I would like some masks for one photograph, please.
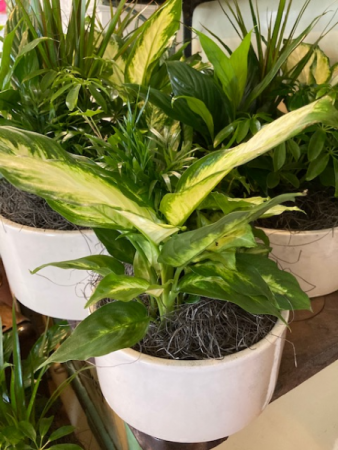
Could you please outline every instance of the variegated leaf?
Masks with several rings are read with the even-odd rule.
[[[174,236],[164,244],[160,253],[159,262],[176,267],[183,266],[187,264],[207,249],[213,248],[218,239],[225,238],[237,230],[242,228],[249,223],[257,219],[272,207],[282,202],[292,200],[298,194],[284,194],[273,199],[263,204],[257,206],[247,211],[241,211],[233,212],[225,216],[213,224],[202,227],[196,230],[185,232],[178,235]]]
[[[338,120],[338,113],[329,97],[325,97],[317,101],[297,110],[287,114],[267,125],[248,141],[230,150],[220,150],[207,155],[192,165],[182,176],[179,182],[175,193],[166,195],[161,202],[161,210],[171,225],[182,225],[190,215],[224,177],[233,169],[263,154],[280,143],[296,135],[306,127],[314,123],[321,122],[335,126]]]
[[[63,269],[73,269],[91,271],[97,273],[102,276],[106,276],[112,272],[118,275],[124,275],[124,265],[111,256],[103,255],[92,255],[85,257],[74,260],[70,260],[66,261],[44,264],[30,272],[34,274],[46,267],[52,266],[53,267],[57,267]]]
[[[179,29],[182,4],[181,0],[167,0],[160,9],[156,12],[147,20],[143,26],[143,32],[137,40],[128,58],[125,71],[125,79],[127,83],[146,84],[151,75],[150,72],[151,65],[158,60],[164,51],[169,45],[176,31]]]
[[[108,178],[106,171],[99,166],[88,161],[71,157],[56,143],[47,137],[9,127],[0,127],[0,171],[9,181],[20,189],[34,193],[50,201],[60,204],[59,210],[61,211],[63,201],[66,205],[65,209],[69,212],[71,204],[80,207],[82,215],[89,214],[87,222],[93,226],[102,227],[101,217],[108,229],[110,224],[121,229],[137,229],[154,242],[158,243],[177,232],[178,228],[164,224],[158,219],[153,209],[131,194],[125,195],[127,191],[112,179]]]
[[[105,298],[123,301],[130,301],[147,290],[151,286],[145,279],[133,277],[125,275],[115,275],[114,273],[110,273],[101,280],[97,286],[93,294],[87,302],[86,307],[90,306]]]
[[[71,335],[51,356],[43,365],[47,365],[53,362],[63,362],[71,360],[85,360],[91,357],[101,356],[120,349],[132,346],[141,340],[146,333],[150,321],[147,310],[142,304],[135,302],[126,303],[117,301],[103,306],[82,321],[75,329]]]

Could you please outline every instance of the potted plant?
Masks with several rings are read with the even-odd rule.
[[[294,274],[299,281],[301,286],[311,298],[332,293],[338,289],[334,269],[337,262],[336,258],[337,242],[335,230],[336,224],[334,208],[336,204],[338,163],[337,156],[337,126],[315,125],[271,152],[244,167],[242,173],[249,182],[252,191],[273,195],[276,193],[287,192],[295,189],[308,190],[307,200],[296,202],[304,212],[286,214],[283,219],[261,221],[261,225],[269,237],[272,248],[271,257],[277,261],[280,267]],[[335,66],[331,66],[327,57],[317,45],[306,66],[298,76],[293,90],[285,101],[286,110],[294,110],[329,92],[335,98],[336,94],[335,75]],[[307,55],[312,46],[303,43],[290,57],[284,69],[285,73],[292,71],[296,62]]]
[[[69,157],[56,160],[50,152],[48,138],[4,127],[0,128],[0,171],[7,179],[19,187],[47,198],[58,211],[71,212],[73,221],[80,223],[85,220],[93,226],[102,228],[101,233],[108,241],[112,229],[111,249],[125,241],[134,251],[132,275],[120,275],[118,261],[112,256],[102,256],[100,260],[89,257],[85,260],[55,263],[60,267],[94,270],[103,277],[86,306],[90,306],[108,297],[115,300],[99,308],[83,321],[59,349],[49,358],[48,362],[96,357],[101,381],[108,380],[114,394],[110,396],[108,388],[102,383],[102,390],[117,412],[127,423],[161,439],[182,442],[195,442],[219,439],[237,431],[258,415],[270,400],[277,375],[287,314],[282,310],[309,307],[308,299],[290,274],[280,271],[267,257],[267,251],[255,241],[250,222],[268,212],[273,213],[279,203],[293,198],[295,194],[287,194],[268,201],[261,200],[260,205],[233,206],[233,212],[219,215],[213,206],[216,201],[226,204],[230,200],[221,193],[212,192],[229,171],[267,151],[317,121],[330,124],[336,120],[337,112],[331,99],[327,97],[288,114],[266,126],[249,141],[234,148],[214,152],[196,161],[184,172],[172,192],[164,193],[158,205],[149,191],[144,196],[143,185],[138,186],[131,177]],[[205,361],[169,361],[150,357],[126,348],[132,346],[145,337],[152,321],[160,332],[175,313],[188,303],[195,313],[203,296],[217,300],[217,304],[233,304],[250,313],[276,316],[278,320],[268,337],[253,345],[256,350],[245,350],[219,360]],[[36,138],[50,156],[44,160],[36,151]],[[10,134],[18,145],[14,147],[9,144]],[[181,427],[188,417],[193,426]],[[246,405],[245,414],[237,406],[242,403]],[[141,365],[147,372],[146,376],[139,374]],[[147,396],[145,405],[140,402],[144,392]],[[166,381],[165,385],[157,384],[161,378]],[[117,390],[124,394],[120,402]]]
[[[73,2],[66,30],[63,29],[60,2],[46,2],[43,9],[40,2],[19,2],[13,7],[7,23],[0,77],[2,88],[0,96],[1,123],[44,134],[59,142],[69,151],[99,160],[103,155],[94,152],[93,143],[98,138],[106,139],[113,132],[113,126],[126,112],[124,99],[116,95],[116,84],[124,70],[131,80],[138,81],[150,76],[153,68],[169,45],[169,40],[178,28],[181,8],[180,1],[168,1],[146,22],[127,37],[122,36],[131,19],[131,13],[124,10],[125,1],[120,3],[105,30],[101,30],[95,21],[95,5],[91,16],[86,16],[86,1]],[[15,222],[11,217],[19,210],[19,216],[29,200],[34,220],[37,213],[33,210],[37,202],[41,205],[43,218],[48,207],[47,203],[24,196],[23,207],[13,204],[19,196],[2,182],[2,224],[0,234],[0,250],[10,284],[15,296],[26,306],[38,312],[55,317],[81,321],[87,314],[83,307],[85,297],[90,291],[89,276],[75,270],[66,274],[58,269],[48,268],[38,277],[31,278],[29,270],[49,260],[51,254],[55,260],[64,260],[102,252],[103,248],[92,230],[75,228],[63,220],[62,225],[66,231],[58,229],[60,220],[54,213],[49,221],[40,223],[41,229],[35,229],[33,220]],[[154,29],[162,38],[153,43]],[[149,53],[145,47],[152,43]],[[5,196],[10,204],[8,209]]]
[[[167,65],[174,99],[169,99],[169,94],[151,90],[149,98],[169,115],[193,126],[198,137],[202,152],[209,152],[220,147],[230,148],[235,143],[246,141],[268,122],[282,114],[281,105],[287,106],[291,110],[304,105],[330,91],[335,98],[336,66],[330,67],[328,57],[318,48],[318,42],[331,31],[325,29],[313,44],[303,44],[304,38],[310,35],[313,28],[324,13],[316,18],[296,37],[296,29],[308,5],[304,3],[291,28],[290,34],[285,37],[285,29],[291,27],[288,22],[292,2],[278,2],[275,19],[269,20],[267,34],[263,36],[263,27],[258,8],[249,1],[251,19],[256,28],[249,34],[245,15],[237,2],[233,5],[228,2],[225,13],[241,39],[239,47],[234,52],[213,33],[209,31],[214,40],[197,30],[201,47],[213,68],[210,78],[210,71],[199,72],[180,62],[171,62]],[[309,195],[303,200],[297,200],[300,207],[311,200],[322,184],[325,190],[330,185],[336,190],[337,171],[335,126],[318,125],[259,158],[234,171],[223,181],[221,189],[232,196],[262,195],[266,196],[301,189],[310,189]],[[335,235],[327,222],[321,230],[299,232],[277,231],[278,224],[293,216],[302,218],[302,213],[290,213],[263,222],[272,229],[266,231],[270,238],[273,249],[271,257],[276,259],[282,268],[296,275],[303,289],[312,296],[327,294],[338,289],[333,272],[336,262],[336,248]],[[316,254],[321,254],[326,264],[318,263]],[[320,228],[318,216],[316,226]],[[254,39],[256,44],[255,50],[252,43]],[[303,222],[310,223],[304,216]]]

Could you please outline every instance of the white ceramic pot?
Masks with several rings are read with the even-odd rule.
[[[71,320],[83,320],[88,314],[84,306],[92,289],[89,284],[90,274],[84,271],[72,270],[67,270],[51,267],[45,268],[33,276],[30,271],[43,264],[51,262],[56,262],[74,259],[102,252],[102,245],[92,230],[70,231],[59,231],[44,229],[40,229],[19,225],[0,216],[0,252],[11,289],[14,295],[22,304],[36,312],[52,317]]]
[[[331,293],[338,290],[338,275],[337,271],[338,263],[338,228],[333,228],[315,231],[306,231],[302,232],[267,229],[262,228],[269,238],[272,249],[270,257],[278,263],[279,268],[293,274],[297,279],[301,287],[311,298]]]
[[[121,350],[95,359],[101,390],[111,408],[129,425],[151,436],[165,440],[183,443],[191,443],[213,441],[233,434],[243,428],[262,412],[271,399],[277,379],[285,337],[286,326],[279,320],[272,331],[262,340],[251,348],[226,357],[220,360],[186,361],[167,360],[148,356],[129,349]],[[289,313],[283,313],[286,321]]]

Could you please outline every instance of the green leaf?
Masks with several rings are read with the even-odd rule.
[[[74,428],[76,427],[68,425],[70,426],[63,426],[59,428],[52,433],[49,438],[49,441],[54,441],[70,434],[76,429]]]
[[[201,45],[209,60],[214,67],[215,73],[221,82],[224,91],[230,101],[236,110],[242,99],[246,83],[247,76],[248,60],[248,53],[250,48],[251,36],[250,32],[242,41],[240,45],[232,54],[230,58],[219,47],[213,40],[202,33],[195,30],[195,31],[199,37]]]
[[[101,280],[97,286],[93,294],[87,302],[86,308],[102,299],[107,298],[124,301],[128,302],[146,291],[149,287],[149,283],[145,279],[133,277],[125,275],[117,275],[110,273]]]
[[[36,432],[33,426],[30,422],[26,421],[20,421],[18,425],[21,432],[27,437],[34,442],[36,439]]]
[[[222,129],[216,136],[214,140],[214,148],[218,147],[221,143],[235,131],[235,127],[233,123],[231,123]]]
[[[174,97],[173,101],[176,101],[176,99],[182,99],[186,100],[190,109],[201,117],[207,126],[209,132],[212,139],[213,139],[214,135],[214,127],[213,118],[210,112],[204,103],[200,100],[196,98],[187,96],[180,96],[175,98]]]
[[[61,262],[49,263],[42,265],[30,272],[34,274],[42,269],[49,266],[56,267],[63,269],[72,269],[92,271],[104,276],[108,275],[112,272],[118,275],[124,275],[124,268],[123,264],[118,261],[114,258],[109,256],[103,255],[92,255],[90,256],[81,258],[74,260],[63,261]]]
[[[317,159],[322,152],[324,148],[324,146],[326,139],[326,134],[324,130],[322,129],[317,129],[312,135],[309,141],[307,155],[308,153],[308,160],[311,162]]]
[[[266,181],[268,189],[272,189],[276,187],[280,182],[280,177],[279,173],[271,172],[267,175]]]
[[[232,169],[248,162],[295,135],[311,124],[318,122],[333,124],[338,120],[338,113],[334,107],[330,98],[325,97],[320,100],[297,110],[287,114],[267,125],[248,141],[230,150],[223,150],[215,151],[197,161],[184,172],[177,186],[175,193],[165,195],[161,202],[160,209],[172,225],[182,225],[190,215],[215,187]]]
[[[175,61],[167,62],[167,67],[172,89],[175,97],[186,96],[195,98],[203,102],[212,116],[216,133],[232,120],[231,106],[229,101],[212,77],[206,74],[200,72],[183,62]],[[198,122],[191,125],[199,132]]]
[[[196,272],[184,276],[180,281],[177,288],[181,292],[213,298],[228,301],[236,304],[246,311],[255,314],[271,314],[280,318],[280,310],[277,303],[274,299],[271,292],[260,276],[258,271],[253,268],[247,267],[241,267],[241,271],[234,271],[223,268],[221,271],[217,270],[219,266],[213,264],[202,264],[191,268]]]
[[[150,78],[152,65],[157,62],[165,50],[171,44],[171,39],[179,28],[182,5],[181,0],[168,0],[144,23],[142,33],[138,38],[130,53],[126,64],[125,73],[126,82],[143,85],[147,85]]]
[[[237,260],[248,266],[253,267],[258,271],[260,275],[269,286],[271,290],[274,294],[278,302],[281,309],[290,310],[294,310],[311,309],[310,301],[307,295],[302,291],[296,278],[289,273],[280,270],[275,262],[270,259],[247,253],[239,253],[237,256]]]
[[[138,341],[142,339],[146,333],[150,320],[148,316],[147,310],[142,304],[135,302],[130,302],[126,303],[117,301],[103,306],[82,321],[76,328],[72,334],[51,356],[44,365],[54,362],[65,362],[69,360],[85,360],[91,357],[101,356],[117,350],[135,345]]]
[[[66,104],[69,110],[72,111],[73,111],[77,104],[78,100],[79,92],[81,88],[81,85],[79,84],[71,88],[67,95],[66,100]]]
[[[273,159],[274,171],[276,172],[281,169],[285,162],[286,158],[286,149],[285,142],[283,142],[280,144],[274,149],[273,154]]]
[[[96,235],[105,247],[110,255],[117,259],[121,261],[129,264],[133,264],[134,257],[135,253],[135,249],[132,244],[117,231],[113,230],[108,230],[96,228],[94,231]]]
[[[40,419],[39,422],[39,433],[41,437],[44,437],[46,435],[50,428],[53,422],[54,418],[54,416],[50,416],[52,417],[44,418]]]
[[[182,233],[178,235],[174,236],[163,245],[158,262],[177,267],[186,265],[219,239],[226,237],[236,230],[257,219],[263,214],[274,206],[285,201],[291,200],[298,194],[284,194],[251,209],[247,211],[239,211],[231,213],[214,223],[195,230]]]
[[[313,180],[315,178],[323,172],[327,166],[328,163],[330,158],[330,156],[327,152],[327,154],[322,154],[315,160],[310,163],[306,174],[306,180],[309,181]]]
[[[236,136],[236,141],[237,143],[241,143],[246,137],[249,131],[250,127],[250,121],[249,119],[245,119],[241,121],[240,121],[237,127],[238,128]]]
[[[291,139],[287,141],[287,148],[291,153],[293,157],[296,161],[298,161],[301,155],[301,151],[299,145],[292,139]]]

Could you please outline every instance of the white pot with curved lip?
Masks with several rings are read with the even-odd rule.
[[[191,443],[213,441],[233,434],[246,426],[263,411],[271,399],[276,384],[285,338],[286,327],[280,319],[267,336],[251,348],[225,357],[220,360],[186,361],[167,360],[148,356],[129,349],[117,351],[95,359],[100,386],[103,394],[111,408],[129,425],[147,434],[160,439],[183,443]],[[288,320],[288,312],[283,312],[284,319]]]
[[[326,295],[338,290],[338,228],[331,228],[322,230],[306,231],[294,231],[278,230],[262,228],[269,238],[272,251],[269,257],[277,262],[280,269],[287,271],[294,275],[297,279],[303,291],[307,293],[311,298],[319,296]]]
[[[52,317],[71,320],[82,320],[88,315],[88,311],[84,308],[86,300],[91,291],[89,273],[77,270],[65,270],[49,266],[33,276],[30,271],[45,263],[63,261],[101,253],[103,247],[92,230],[61,231],[35,228],[17,224],[0,216],[0,253],[12,293],[25,306],[38,313]]]

